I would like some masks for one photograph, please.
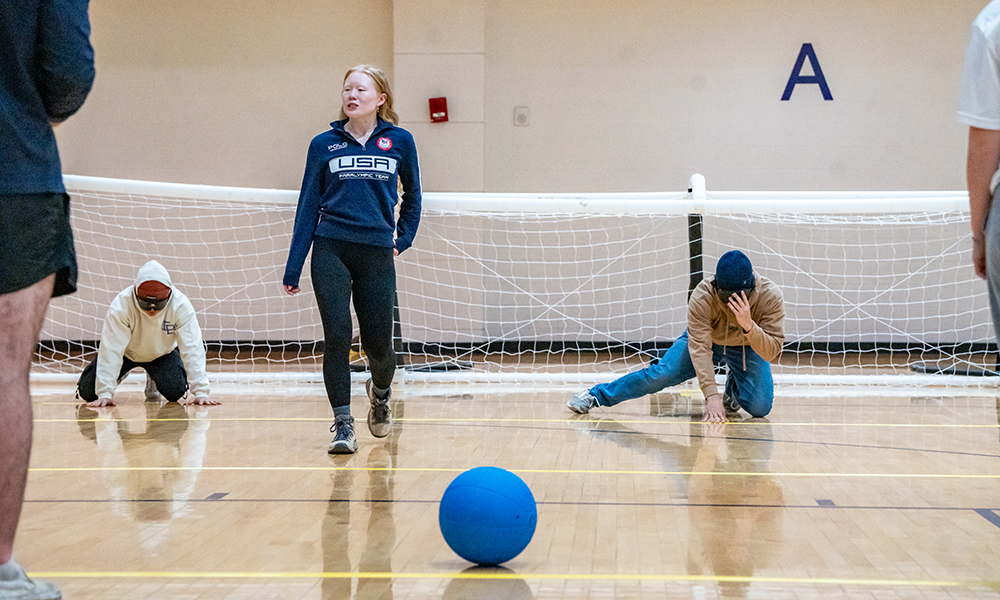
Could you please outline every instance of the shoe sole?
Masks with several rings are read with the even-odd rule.
[[[567,407],[572,411],[577,414],[587,414],[589,411],[589,409],[585,410],[582,410],[575,406],[571,403],[567,403]]]

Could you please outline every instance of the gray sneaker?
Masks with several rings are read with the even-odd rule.
[[[160,402],[161,397],[152,378],[147,374],[144,392],[145,402]]]
[[[727,413],[738,413],[741,407],[739,403],[734,399],[724,394],[723,397],[723,401],[724,407]]]
[[[366,392],[370,401],[370,409],[367,420],[368,426],[372,435],[377,438],[382,438],[387,436],[391,429],[393,420],[392,415],[392,411],[389,405],[389,399],[391,396],[391,389],[386,390],[384,397],[379,397],[375,394],[373,384],[371,378],[365,384]]]
[[[51,583],[33,580],[26,575],[19,565],[12,561],[4,568],[9,570],[12,566],[17,571],[14,579],[0,579],[0,598],[14,600],[61,600],[62,595],[58,587]]]
[[[567,403],[568,408],[578,414],[586,414],[597,405],[597,399],[587,389],[573,396]]]
[[[330,430],[335,435],[329,446],[328,451],[329,454],[352,454],[356,452],[358,447],[354,430],[354,418],[351,416],[342,417],[338,416]]]

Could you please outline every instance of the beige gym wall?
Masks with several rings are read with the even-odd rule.
[[[119,0],[112,2],[93,0],[90,9],[97,70],[95,87],[80,113],[57,129],[65,173],[135,179],[219,185],[295,189],[300,186],[308,142],[339,116],[341,80],[348,67],[363,62],[378,64],[392,74],[392,2],[388,0],[360,0],[352,3],[311,0],[272,2],[261,0]]]
[[[252,187],[298,188],[308,140],[337,115],[339,84],[346,68],[361,61],[382,65],[393,77],[402,121],[417,137],[426,191],[634,191],[683,189],[692,173],[704,173],[710,190],[872,190],[963,189],[966,130],[954,120],[961,65],[970,23],[986,0],[913,1],[671,0],[548,0],[539,2],[470,0],[366,0],[350,4],[314,0],[218,2],[125,0],[114,3],[92,2],[91,13],[99,79],[85,109],[58,130],[66,173]],[[803,43],[812,43],[834,100],[824,101],[816,84],[800,84],[786,103],[780,100]],[[426,98],[446,95],[452,117],[448,123],[430,124]],[[514,108],[527,108],[528,125],[515,125]]]

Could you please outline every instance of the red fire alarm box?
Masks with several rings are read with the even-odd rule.
[[[429,98],[429,105],[431,122],[448,122],[447,100],[446,97]]]

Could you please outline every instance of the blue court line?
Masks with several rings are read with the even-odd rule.
[[[975,509],[975,512],[989,521],[995,526],[1000,527],[1000,516],[994,510],[988,509]]]
[[[836,507],[835,503],[829,499],[817,499],[816,502],[818,506],[825,507]]]

